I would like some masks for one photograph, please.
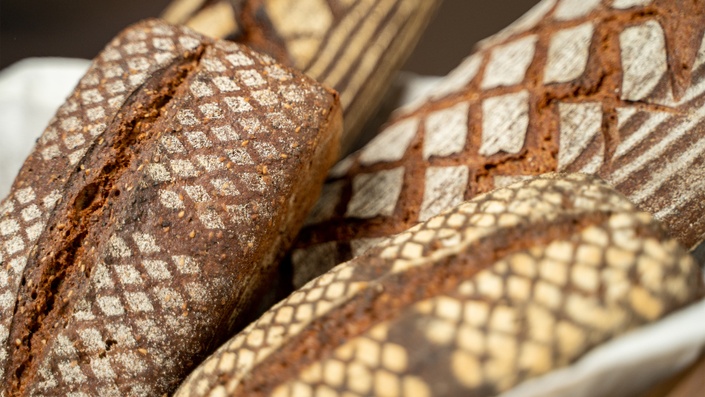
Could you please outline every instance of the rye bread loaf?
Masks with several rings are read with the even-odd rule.
[[[175,396],[330,396],[363,395],[426,396],[454,395],[494,396],[523,381],[570,364],[599,344],[659,318],[701,297],[704,289],[698,265],[675,240],[666,237],[650,215],[639,211],[621,195],[596,178],[581,174],[565,175],[549,174],[477,197],[377,245],[363,255],[337,267],[298,290],[220,348],[191,374]]]
[[[432,95],[400,111],[373,141],[338,165],[302,235],[293,258],[296,286],[364,250],[376,239],[399,232],[466,199],[527,176],[553,171],[596,173],[641,208],[665,224],[667,231],[689,249],[703,241],[705,230],[705,1],[624,1],[544,0],[508,29],[480,44],[480,48],[444,79]]]
[[[14,182],[9,196],[0,204],[0,396],[58,395],[143,396],[171,393],[192,367],[223,339],[257,300],[259,291],[275,271],[277,258],[291,241],[317,196],[328,168],[337,156],[342,117],[336,94],[308,78],[238,44],[205,38],[188,29],[150,20],[121,32],[100,54],[45,131]]]
[[[378,107],[396,72],[411,52],[441,0],[230,0],[235,10],[238,30],[234,40],[271,55],[281,62],[294,66],[315,79],[332,87],[340,93],[344,111],[345,129],[342,141],[342,152],[347,153],[355,143],[364,125]],[[190,9],[192,17],[182,16],[174,18],[173,22],[193,24],[213,7],[209,1],[176,0],[171,8]]]

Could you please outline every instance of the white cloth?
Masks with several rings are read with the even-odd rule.
[[[10,187],[24,160],[30,152],[36,139],[40,136],[57,109],[71,92],[90,64],[88,60],[59,58],[28,58],[12,65],[0,72],[0,198],[4,198],[9,191]]]

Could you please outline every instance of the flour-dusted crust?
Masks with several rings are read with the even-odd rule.
[[[231,0],[173,0],[162,13],[161,18],[168,22],[173,24],[184,25],[200,33],[211,37],[223,39],[236,37],[241,33],[238,27],[235,14]]]
[[[481,43],[480,49],[449,74],[429,96],[399,111],[375,139],[338,166],[318,207],[332,209],[304,230],[293,257],[296,286],[307,280],[307,263],[326,263],[327,268],[350,258],[356,241],[387,236],[401,231],[458,202],[528,176],[553,171],[596,173],[645,211],[654,214],[681,243],[690,249],[702,241],[705,234],[705,67],[705,2],[544,0],[509,29]],[[371,210],[361,214],[349,209],[357,203],[377,199],[368,193],[391,188],[368,184],[364,190],[355,187],[362,181],[387,181],[380,176],[393,170],[397,173],[402,187],[384,205],[366,204]],[[330,255],[322,259],[312,250],[320,244],[337,244]],[[457,175],[452,182],[465,187],[447,185],[440,175]]]
[[[349,152],[356,143],[362,128],[378,107],[395,73],[410,54],[441,0],[174,0],[163,14],[171,23],[183,23],[203,33],[218,37],[225,37],[271,55],[280,61],[295,67],[339,92],[344,111],[345,125],[342,147],[342,153]]]
[[[339,92],[344,111],[345,129],[342,144],[343,152],[348,152],[356,142],[363,126],[373,114],[389,86],[395,73],[410,54],[441,0],[228,0],[235,9],[236,29],[227,23],[224,1],[198,0],[175,0],[165,15],[174,22],[186,23],[197,28],[203,25],[203,32],[213,32],[213,24],[226,27],[214,30],[232,34],[231,39],[273,56],[278,60],[295,67]],[[201,23],[212,14],[224,22]],[[223,11],[216,11],[221,6]]]
[[[172,391],[195,364],[251,309],[273,270],[273,264],[297,231],[320,189],[326,170],[337,156],[342,117],[336,95],[314,81],[240,45],[205,38],[189,30],[154,20],[134,25],[115,38],[98,57],[42,135],[0,208],[0,367],[2,395],[133,396],[161,395]]]
[[[639,211],[621,195],[596,178],[580,174],[566,175],[549,174],[477,197],[393,237],[303,286],[219,349],[200,366],[177,391],[176,396],[332,396],[361,395],[432,396],[455,395],[494,396],[523,381],[570,364],[601,343],[664,316],[702,296],[702,281],[698,265],[674,239],[664,238],[660,228],[650,215]]]

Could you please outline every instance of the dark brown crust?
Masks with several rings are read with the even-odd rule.
[[[241,0],[219,0],[228,2],[234,11],[234,23],[221,15],[218,21],[219,27],[202,27],[203,32],[212,35],[216,32],[229,34],[229,39],[270,55],[285,65],[296,67],[318,81],[328,85],[340,92],[346,121],[342,142],[342,154],[346,154],[365,142],[360,142],[363,127],[379,106],[392,81],[394,75],[408,57],[441,0],[364,0],[353,2],[337,0],[307,0],[301,5],[295,1]],[[176,15],[173,9],[182,8],[192,0],[174,0],[165,14],[170,17],[170,22],[191,24],[208,10],[208,4],[201,4],[188,15]],[[299,40],[310,40],[316,44],[305,43],[306,51],[296,47]],[[306,13],[295,13],[296,6],[305,9]],[[231,25],[237,25],[236,32],[232,33]]]
[[[373,2],[373,6],[366,7],[364,2],[347,5],[337,0],[322,0],[313,13],[295,21],[287,20],[287,26],[278,26],[269,13],[266,0],[231,0],[241,32],[236,41],[273,56],[282,63],[297,67],[316,80],[328,85],[341,93],[346,123],[341,147],[344,155],[355,146],[365,122],[373,114],[391,83],[392,76],[405,62],[441,0],[389,0]],[[318,24],[330,18],[330,26],[322,36],[318,47],[314,49],[309,59],[299,59],[299,54],[293,54],[286,41],[306,37],[306,33],[302,33],[301,37],[286,31],[294,26],[306,32],[307,26]],[[344,54],[354,41],[369,35],[370,44],[353,54]],[[343,32],[345,26],[344,38],[336,37],[336,46],[326,47],[335,37]],[[346,70],[343,76],[335,76],[334,69]],[[382,36],[390,42],[377,43],[373,41]],[[325,68],[314,64],[318,61],[324,62]],[[362,26],[365,22],[375,20],[374,24]],[[272,7],[284,7],[283,1]],[[365,16],[360,18],[359,12],[364,12]],[[382,19],[378,14],[384,12]],[[378,8],[385,10],[371,10]]]
[[[378,377],[389,377],[398,386],[412,376],[428,395],[463,395],[494,396],[530,378],[571,364],[599,344],[659,318],[701,297],[704,291],[698,266],[678,244],[664,237],[660,226],[603,183],[583,175],[560,176],[551,174],[482,195],[377,245],[365,254],[317,278],[279,304],[217,351],[187,379],[176,395],[199,397],[212,391],[229,396],[312,396],[322,388],[339,397],[349,391],[369,396],[386,390]],[[459,368],[455,358],[467,351],[479,365]],[[574,273],[587,265],[596,272],[594,285]],[[498,312],[505,309],[515,314],[503,329],[497,322]],[[379,354],[390,346],[406,352],[391,361]],[[489,307],[484,320],[476,319],[470,305]],[[549,352],[527,360],[526,353],[538,344]],[[555,286],[557,295],[548,300],[541,290],[548,284]],[[568,338],[559,330],[571,323],[576,331]],[[648,304],[636,298],[647,290],[652,298]],[[660,278],[649,280],[647,266],[660,273]],[[533,315],[539,306],[547,315],[539,321]],[[470,328],[480,339],[463,340]],[[492,338],[508,338],[504,344],[497,345]],[[527,289],[514,287],[523,279]],[[623,284],[615,275],[624,272]],[[588,302],[588,306],[577,306],[574,302]],[[662,258],[662,263],[654,263],[655,255]],[[456,302],[448,308],[442,302]]]
[[[145,141],[156,134],[151,128],[164,115],[165,109],[178,88],[197,65],[205,47],[199,47],[177,63],[160,71],[140,90],[134,93],[115,118],[104,134],[105,145],[92,148],[79,163],[79,168],[92,170],[93,175],[81,172],[73,173],[67,183],[63,201],[47,224],[47,229],[40,238],[23,276],[18,296],[10,339],[15,342],[16,347],[7,371],[10,376],[8,395],[22,395],[29,377],[22,375],[26,372],[30,374],[37,372],[37,365],[33,358],[51,338],[55,328],[65,326],[70,295],[82,290],[81,286],[92,272],[96,259],[86,247],[98,246],[100,241],[105,239],[104,226],[115,222],[114,218],[118,216],[120,189],[117,185],[119,179],[146,145]]]
[[[702,114],[704,102],[705,69],[698,54],[705,31],[705,8],[702,3],[686,1],[655,1],[648,5],[617,9],[604,2],[585,13],[565,20],[555,16],[561,2],[542,1],[545,12],[534,25],[489,39],[457,70],[470,77],[458,80],[457,75],[451,74],[439,85],[453,88],[432,95],[414,106],[400,109],[380,132],[381,137],[410,122],[416,122],[413,127],[405,127],[411,136],[409,145],[398,155],[363,161],[366,151],[387,154],[395,150],[374,140],[344,161],[346,166],[331,177],[327,188],[337,187],[336,193],[319,202],[319,206],[331,209],[326,215],[308,223],[296,243],[295,258],[304,258],[301,264],[293,263],[294,286],[299,286],[317,272],[355,256],[353,242],[393,235],[423,220],[424,196],[433,189],[425,174],[432,169],[464,168],[468,179],[456,200],[468,199],[496,187],[497,178],[520,178],[552,171],[593,173],[599,175],[632,200],[643,210],[654,214],[681,243],[692,249],[705,237],[705,218],[699,215],[705,210],[705,186],[699,181],[705,161]],[[390,211],[359,216],[348,212],[353,201],[355,180],[398,168],[404,171],[399,195]],[[637,40],[632,36],[623,40],[622,35],[634,29],[654,29],[656,39],[663,36],[664,46],[654,50],[637,70],[646,69],[664,60],[663,67],[629,87],[624,80],[637,81],[639,76],[626,76],[622,49]],[[465,145],[456,152],[424,156],[425,145],[432,139],[426,125],[433,116],[460,106],[466,106],[465,121],[458,136],[451,136],[451,126],[439,127],[438,140],[445,146],[453,145],[453,139],[462,139]],[[485,105],[497,99],[526,94],[527,118],[508,120],[499,128],[484,126],[493,115],[510,113],[496,110],[485,113]],[[568,29],[589,29],[584,41],[585,63],[579,73],[561,80],[547,80],[549,65],[563,65],[566,69],[581,53],[560,34],[573,34]],[[493,63],[494,57],[511,52],[506,48],[521,45],[511,60],[517,62],[526,54],[526,67],[514,81],[487,83],[498,76],[513,75],[512,63]],[[561,106],[575,106],[581,113],[574,118],[595,114],[597,128],[582,131],[562,120]],[[488,136],[499,139],[502,135],[516,134],[523,142],[513,150],[504,148],[481,153]],[[551,64],[550,53],[553,40],[563,45],[558,53]],[[631,98],[635,88],[654,83],[653,89]],[[574,158],[561,162],[561,158],[572,147],[580,147]],[[323,243],[332,254],[324,258],[314,253]],[[526,121],[527,127],[511,132],[506,127]],[[582,136],[589,136],[583,147],[580,143]],[[318,263],[310,268],[303,262]],[[594,105],[594,113],[584,109]]]
[[[385,278],[374,288],[368,289],[343,304],[332,313],[316,320],[303,332],[295,337],[273,356],[259,364],[255,372],[240,383],[236,396],[269,396],[275,387],[293,378],[300,370],[330,354],[333,347],[339,346],[371,329],[375,325],[393,320],[415,303],[441,295],[452,294],[464,280],[472,279],[478,272],[501,259],[537,246],[546,246],[551,242],[591,226],[603,224],[607,218],[606,214],[597,213],[581,218],[574,215],[543,224],[522,225],[510,230],[495,239],[481,239],[461,254],[436,262],[432,268],[418,268]],[[357,270],[353,281],[373,281],[377,275],[391,271],[391,263],[373,257]],[[655,237],[654,230],[644,230],[639,233],[640,237]],[[404,338],[414,338],[414,332],[399,337]],[[423,288],[409,288],[409,286],[423,286]],[[457,393],[462,393],[462,388],[458,387]],[[335,332],[326,331],[331,329],[339,330]],[[409,346],[417,346],[412,342]]]
[[[24,249],[0,258],[9,277],[1,290],[15,288],[14,310],[2,301],[0,319],[3,358],[3,395],[62,395],[79,391],[92,395],[160,394],[171,392],[198,361],[245,321],[243,316],[259,304],[255,297],[276,273],[273,265],[292,240],[319,191],[327,170],[338,155],[338,142],[342,128],[338,95],[292,70],[281,67],[270,58],[234,44],[204,38],[191,31],[154,20],[141,23],[126,30],[105,49],[48,128],[24,166],[2,208],[0,243],[7,247],[30,230],[37,235],[21,242]],[[42,203],[47,209],[33,229],[15,230],[18,220],[30,221],[35,208],[28,201]],[[55,145],[58,129],[65,147],[80,149],[68,157],[63,146]],[[96,132],[86,125],[95,120],[106,120]]]
[[[241,27],[241,33],[238,38],[238,42],[245,44],[258,51],[269,54],[282,63],[292,66],[292,60],[286,48],[285,42],[278,34],[275,27],[268,16],[264,5],[261,0],[246,1],[237,0],[233,1],[238,23]]]

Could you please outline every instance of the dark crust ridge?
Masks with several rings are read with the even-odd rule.
[[[417,120],[418,124],[403,155],[387,160],[363,161],[361,155],[366,149],[386,150],[373,141],[360,152],[351,155],[338,173],[331,175],[327,185],[331,192],[318,203],[329,212],[304,227],[295,243],[293,258],[287,258],[284,268],[292,275],[292,291],[313,277],[354,256],[356,243],[369,239],[386,237],[401,232],[419,222],[428,186],[424,174],[435,167],[464,167],[468,174],[466,186],[459,187],[458,200],[471,198],[494,189],[496,177],[526,177],[554,171],[593,173],[610,182],[621,193],[639,198],[638,209],[657,215],[672,235],[691,250],[701,243],[705,220],[702,216],[703,190],[697,186],[697,169],[702,168],[704,159],[701,147],[702,121],[692,125],[689,131],[679,136],[674,132],[705,104],[705,96],[699,91],[705,75],[705,66],[696,62],[704,33],[705,8],[701,2],[656,0],[645,6],[613,9],[605,2],[587,14],[568,20],[554,19],[555,6],[532,28],[490,38],[472,56],[477,57],[477,68],[470,79],[458,84],[453,92],[431,97],[415,106],[400,109],[379,132],[383,134],[406,122]],[[635,101],[622,96],[624,71],[620,65],[622,46],[619,36],[629,28],[642,26],[647,23],[658,23],[664,34],[664,61],[669,66],[649,95]],[[521,149],[516,153],[501,151],[488,155],[478,153],[483,143],[484,104],[489,99],[523,92],[528,92],[528,124]],[[354,179],[400,168],[404,170],[399,196],[390,213],[372,215],[368,218],[355,218],[346,213],[354,195]],[[544,82],[552,41],[558,33],[587,24],[592,26],[585,68],[581,75],[568,81]],[[425,124],[434,113],[463,104],[468,106],[465,146],[456,153],[423,157],[424,146],[429,137]],[[501,47],[529,37],[536,37],[535,52],[521,82],[483,88],[484,77],[503,70],[493,69],[492,56]],[[562,126],[560,105],[591,105],[599,107],[599,128],[571,162],[561,165],[558,160],[566,152],[561,143],[570,138],[571,126]],[[693,160],[686,169],[674,161],[687,155]],[[649,181],[659,188],[648,194],[642,189]],[[599,157],[601,162],[591,170],[591,163]],[[635,112],[631,117],[624,116],[623,110]],[[667,119],[657,125],[655,116]],[[468,72],[467,63],[458,69]],[[690,186],[686,195],[681,186]],[[668,149],[655,150],[665,144]],[[639,167],[632,166],[646,159]],[[446,82],[452,83],[452,73]]]
[[[453,295],[459,284],[474,277],[478,272],[497,262],[514,254],[525,252],[532,248],[549,245],[553,241],[577,234],[591,226],[606,224],[611,214],[606,212],[596,212],[586,215],[567,214],[552,222],[524,224],[496,235],[478,240],[459,255],[447,257],[430,267],[413,269],[378,279],[379,275],[389,272],[390,264],[374,256],[376,252],[360,258],[358,262],[365,262],[364,266],[356,267],[353,281],[379,282],[372,288],[368,288],[333,311],[308,325],[305,330],[287,342],[279,351],[253,369],[251,374],[240,383],[235,396],[269,396],[275,387],[290,380],[302,369],[331,355],[332,350],[368,331],[375,325],[393,320],[415,303],[440,295]],[[639,239],[658,238],[664,233],[657,224],[639,225],[635,232]],[[487,390],[479,393],[486,396],[500,394],[500,390]],[[699,284],[699,280],[695,278],[691,282],[696,290],[705,291]],[[461,384],[454,384],[457,393],[467,392]],[[576,359],[590,349],[586,346]],[[423,288],[408,288],[409,285],[423,286]],[[680,305],[676,302],[668,302],[669,306]],[[452,383],[450,377],[445,382]]]
[[[17,177],[10,195],[0,206],[0,243],[3,247],[0,272],[0,367],[3,396],[58,395],[160,395],[172,393],[195,366],[242,323],[253,306],[265,300],[266,284],[277,277],[275,261],[286,250],[316,198],[328,170],[337,156],[342,120],[338,95],[303,75],[239,44],[211,40],[188,29],[151,19],[129,27],[108,44],[48,126]],[[32,300],[32,285],[48,288],[41,302]],[[53,254],[70,247],[71,258]],[[30,320],[35,322],[38,332],[29,335]],[[45,269],[44,256],[54,269]]]
[[[450,293],[462,282],[471,278],[489,265],[515,253],[523,252],[533,247],[547,245],[552,241],[606,221],[608,214],[596,213],[586,217],[567,216],[552,223],[521,225],[502,234],[479,240],[460,255],[445,258],[431,267],[415,269],[381,278],[374,288],[368,288],[325,316],[317,319],[284,345],[280,350],[252,370],[252,374],[243,380],[237,390],[235,396],[265,396],[270,394],[275,387],[295,377],[301,369],[330,355],[335,348],[364,333],[377,324],[394,319],[403,311],[417,302],[437,296]],[[379,274],[389,271],[390,263],[370,255],[365,258],[367,263],[356,268],[353,280],[374,282]],[[655,234],[653,230],[643,230],[643,235],[651,236]],[[408,288],[409,285],[423,286],[423,288]],[[458,393],[464,390],[459,387]]]
[[[440,0],[425,0],[416,2],[405,0],[387,0],[375,3],[372,7],[366,8],[353,3],[347,4],[338,0],[327,0],[322,2],[327,9],[332,20],[315,55],[307,60],[297,59],[297,55],[287,47],[287,41],[305,34],[285,32],[269,14],[264,0],[229,0],[234,9],[239,32],[229,39],[270,55],[285,65],[294,65],[318,81],[328,85],[341,93],[346,123],[341,145],[341,155],[349,154],[360,144],[365,124],[378,108],[391,83],[394,72],[402,67],[441,2]],[[370,70],[366,71],[370,59],[363,59],[364,51],[352,55],[347,53],[352,42],[363,37],[368,46],[385,48],[377,56]],[[342,33],[343,25],[347,31],[343,33],[347,38],[340,45],[332,46],[328,45],[333,37]],[[302,26],[312,23],[312,18],[296,21],[293,25]],[[339,77],[334,76],[345,65],[345,72]],[[366,21],[375,21],[374,26],[365,26]],[[323,67],[320,60],[328,57]],[[355,13],[367,13],[361,17]],[[385,3],[390,6],[380,8]],[[385,13],[381,17],[376,13]]]
[[[292,59],[288,52],[283,38],[278,34],[274,25],[267,14],[265,7],[264,2],[260,0],[249,1],[245,0],[231,0],[235,12],[236,18],[240,31],[236,39],[237,42],[245,44],[258,51],[266,53],[272,56],[280,62],[287,65],[292,65]]]
[[[255,395],[313,395],[324,388],[339,396],[349,390],[362,395],[379,394],[388,384],[374,381],[382,371],[399,386],[409,376],[415,377],[430,395],[497,395],[524,381],[578,361],[586,352],[630,330],[654,322],[703,296],[703,284],[698,266],[676,241],[665,237],[660,225],[598,179],[579,174],[565,176],[555,174],[521,182],[466,202],[372,248],[367,253],[330,271],[298,290],[225,345],[198,368],[176,394],[180,396],[202,396],[216,391],[230,396]],[[383,350],[395,344],[402,353],[385,362]],[[455,356],[471,354],[476,365],[459,366]],[[519,353],[529,346],[541,345],[545,354]],[[550,284],[556,288],[552,299],[540,291]],[[497,322],[503,310],[511,314],[503,325]],[[593,272],[595,284],[588,273],[577,274],[588,266]],[[481,336],[477,339],[462,333],[471,329]],[[436,320],[444,323],[442,327],[427,327]],[[525,289],[516,287],[521,279],[527,282]],[[561,333],[571,326],[575,333]],[[660,274],[654,278],[649,268]]]
[[[151,129],[163,115],[175,93],[191,72],[196,69],[206,47],[202,45],[158,73],[135,92],[102,136],[108,137],[108,141],[98,140],[64,185],[70,189],[57,207],[27,265],[16,304],[10,341],[14,341],[5,381],[10,395],[23,395],[38,369],[37,357],[42,355],[53,331],[65,324],[71,295],[80,295],[97,259],[94,250],[103,236],[104,227],[114,221],[113,214],[114,201],[121,193],[115,184],[122,174],[131,167],[141,150],[158,135]],[[108,348],[116,342],[108,340]]]

